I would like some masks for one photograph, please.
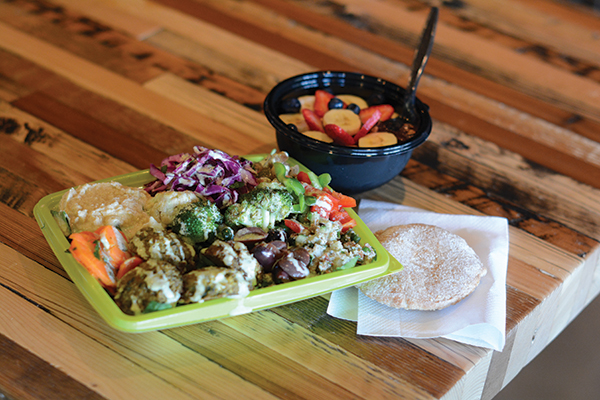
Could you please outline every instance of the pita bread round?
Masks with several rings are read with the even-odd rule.
[[[359,289],[370,298],[391,307],[412,310],[438,310],[457,303],[473,292],[486,272],[485,268],[476,253],[461,237],[439,227],[423,224],[411,224],[394,226],[375,233],[385,249],[403,265],[403,269],[396,273],[360,284]]]

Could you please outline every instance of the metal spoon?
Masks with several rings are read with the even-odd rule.
[[[427,22],[422,34],[420,44],[414,56],[411,73],[405,95],[401,116],[404,121],[411,124],[417,129],[419,120],[415,107],[416,92],[419,81],[422,75],[430,55],[432,49],[438,17],[439,11],[437,7],[432,7],[428,17]]]

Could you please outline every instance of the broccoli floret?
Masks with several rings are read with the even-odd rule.
[[[226,208],[224,212],[224,221],[226,225],[234,226],[259,227],[266,231],[274,227],[276,222],[283,220],[290,214],[293,209],[293,197],[286,189],[259,188],[245,194],[241,195],[238,202]]]
[[[205,242],[214,237],[220,224],[223,222],[223,217],[216,204],[204,199],[200,199],[199,201],[188,204],[182,207],[178,212],[171,225],[172,230],[194,243],[200,243]]]

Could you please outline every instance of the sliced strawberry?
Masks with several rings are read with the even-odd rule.
[[[343,129],[337,125],[333,124],[327,124],[325,127],[325,132],[328,136],[332,138],[335,143],[347,146],[351,146],[355,144],[354,138],[350,135]]]
[[[354,134],[354,140],[357,144],[359,139],[367,135],[369,132],[381,118],[381,112],[379,109],[375,109],[371,116],[364,122],[359,131],[355,136]]]
[[[325,132],[320,118],[315,114],[315,112],[309,109],[303,109],[302,114],[310,130],[320,131],[321,132]]]
[[[395,111],[392,105],[388,104],[382,104],[378,105],[374,105],[360,111],[359,115],[363,124],[365,124],[374,113],[378,110],[381,114],[380,120],[383,121],[387,120],[393,115]]]
[[[335,96],[327,91],[321,90],[316,90],[315,95],[315,99],[313,108],[317,116],[322,118],[323,116],[329,109],[328,105],[330,100]]]

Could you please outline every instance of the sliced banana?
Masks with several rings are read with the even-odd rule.
[[[326,133],[318,131],[312,130],[308,130],[310,131],[301,132],[305,135],[317,140],[328,143],[332,143],[334,141]]]
[[[355,135],[361,129],[362,123],[360,117],[355,113],[350,110],[344,109],[333,109],[326,112],[323,117],[323,127],[329,124],[333,124],[337,125],[350,135]]]
[[[303,109],[307,108],[313,110],[314,110],[315,95],[305,95],[303,96],[298,97],[298,99],[301,105],[301,109]]]
[[[301,113],[291,113],[287,114],[280,114],[279,117],[285,124],[293,124],[297,127],[299,132],[304,132],[309,130],[308,126],[305,119]]]
[[[358,147],[367,148],[388,146],[397,144],[397,138],[394,134],[387,132],[373,132],[363,137],[358,140]]]
[[[358,96],[349,94],[338,94],[340,95],[336,95],[336,97],[343,101],[346,105],[353,104],[351,103],[355,104],[360,107],[361,110],[369,107],[366,101],[362,98]]]

